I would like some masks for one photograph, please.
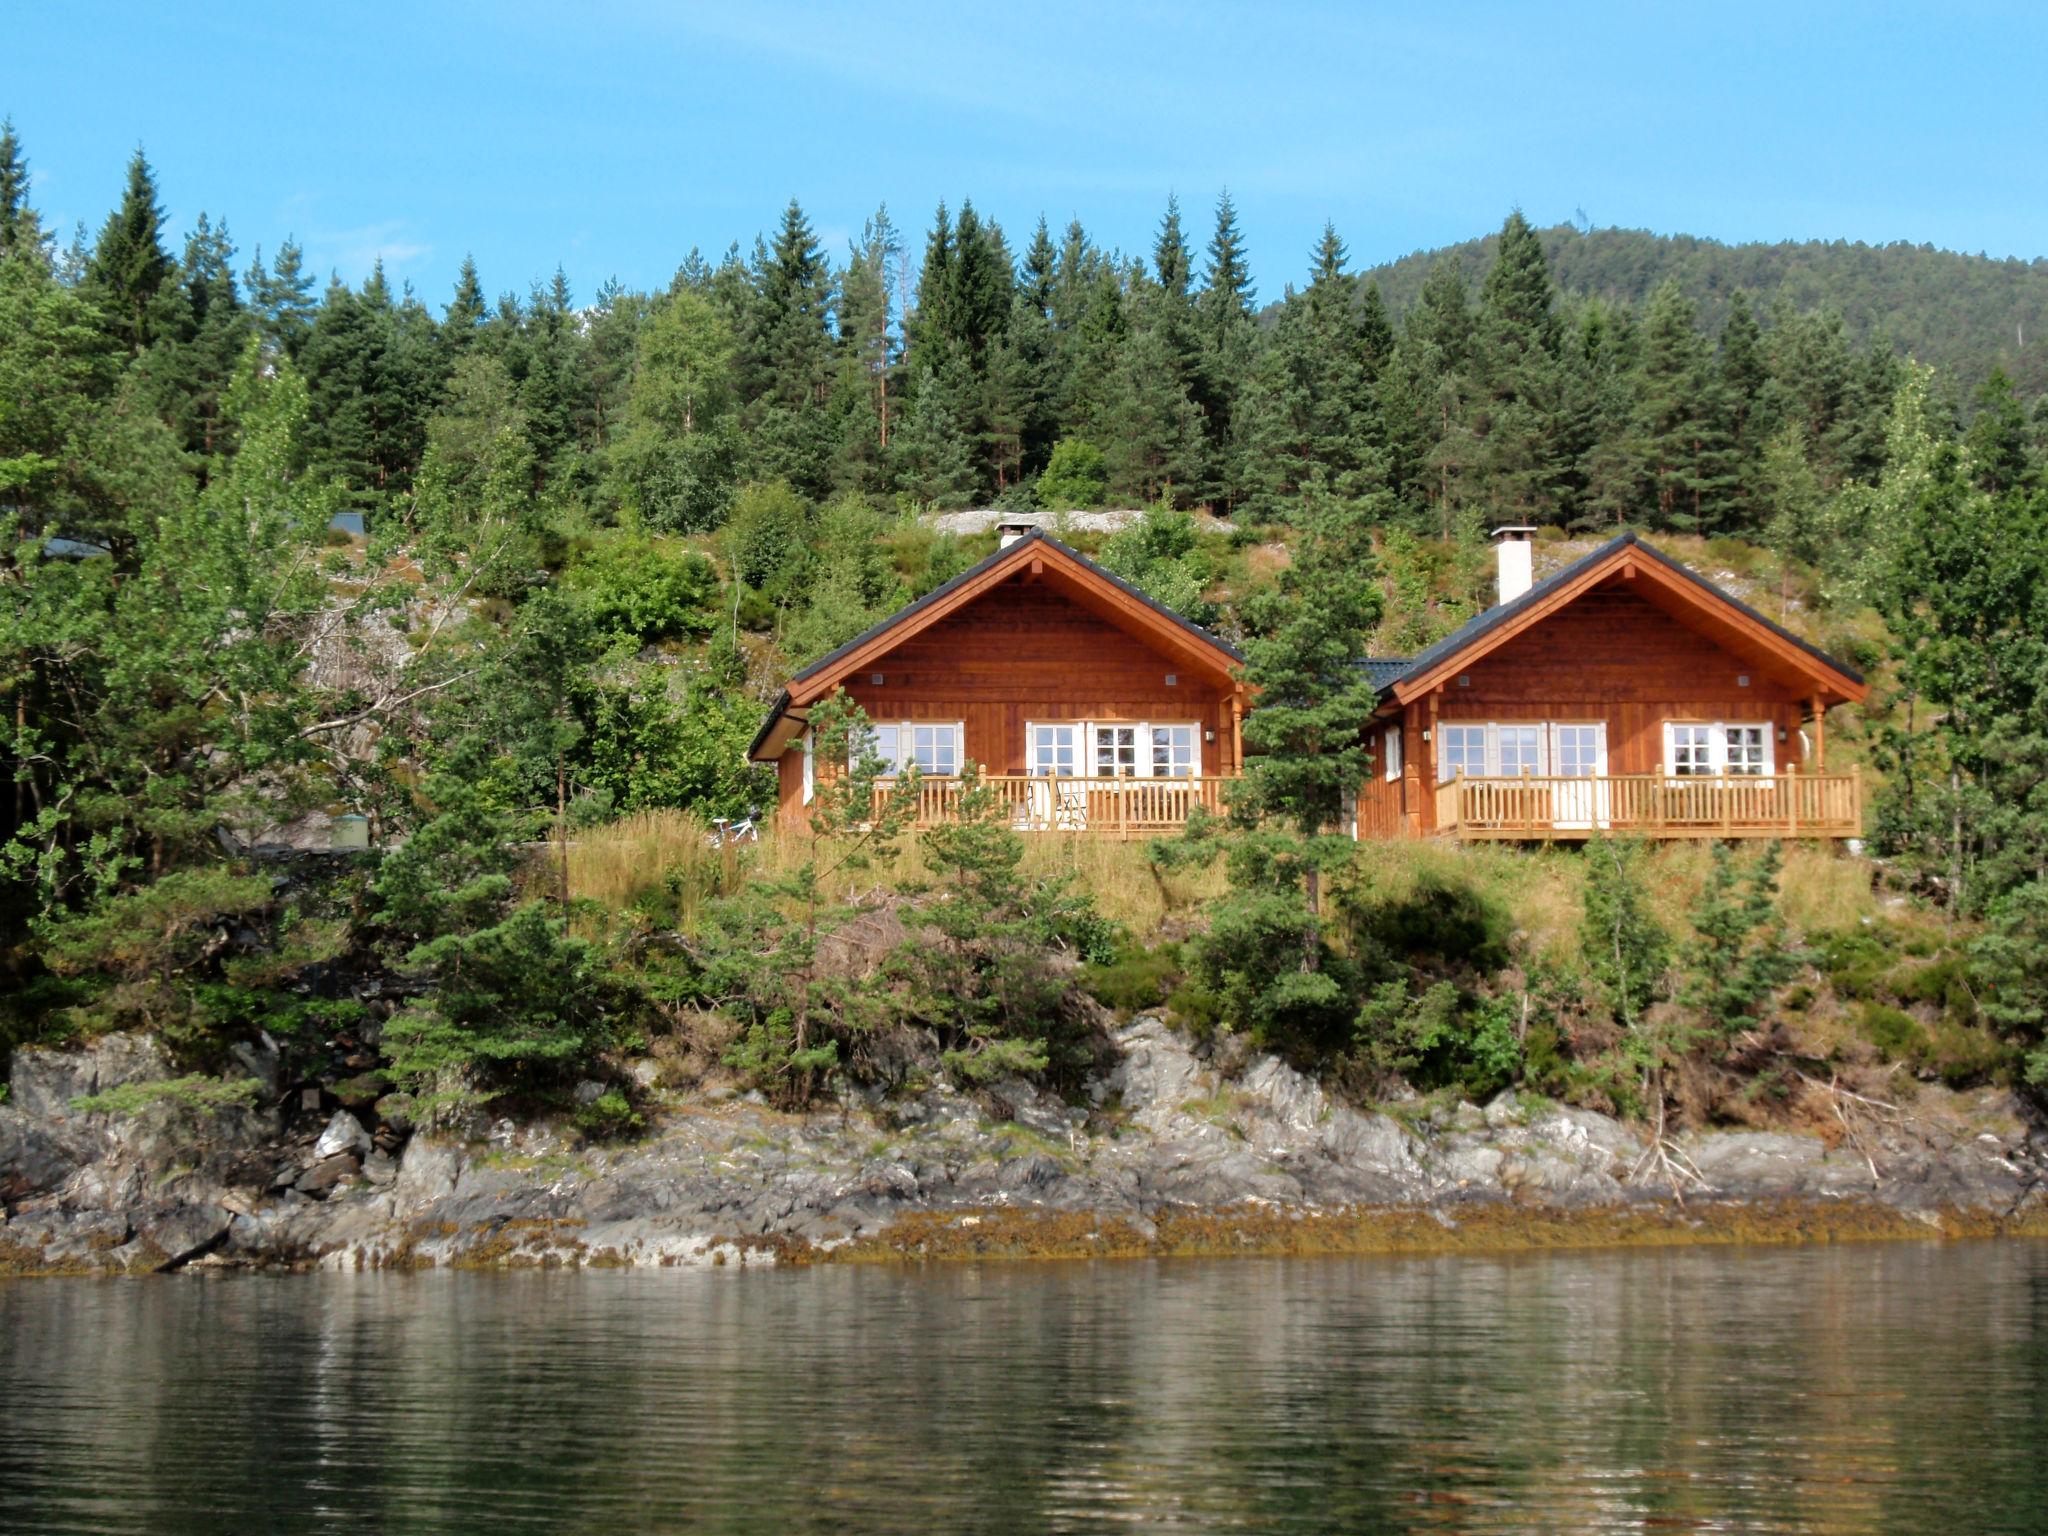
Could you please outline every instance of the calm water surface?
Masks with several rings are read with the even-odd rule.
[[[0,1283],[0,1532],[548,1532],[1579,1531],[2048,1532],[2048,1243],[1643,1253],[1519,1258],[1004,1266],[798,1272],[175,1278],[157,1281]]]

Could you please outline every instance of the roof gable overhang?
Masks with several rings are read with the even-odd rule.
[[[749,750],[752,761],[774,761],[801,735],[807,707],[837,690],[850,678],[874,667],[893,650],[1009,582],[1041,583],[1198,675],[1229,683],[1243,658],[1233,647],[1154,601],[1042,530],[1034,530],[791,677]]]
[[[1617,538],[1534,587],[1522,597],[1488,612],[1418,656],[1383,691],[1381,706],[1404,705],[1443,687],[1447,680],[1596,589],[1622,587],[1719,646],[1829,705],[1864,700],[1869,687],[1859,673],[1789,633],[1706,579],[1629,533]]]

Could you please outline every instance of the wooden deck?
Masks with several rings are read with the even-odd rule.
[[[1009,825],[1021,832],[1063,832],[1123,838],[1149,837],[1181,829],[1197,805],[1217,814],[1224,810],[1224,787],[1233,780],[1230,776],[1166,778],[1016,776],[984,776],[981,783],[996,790],[1009,810]],[[959,778],[930,776],[919,779],[916,824],[926,827],[954,816],[963,782]]]
[[[1657,838],[1848,838],[1862,835],[1861,772],[1845,773],[1691,777],[1662,774],[1592,777],[1457,777],[1436,786],[1437,830],[1462,840],[1576,840],[1603,832]]]

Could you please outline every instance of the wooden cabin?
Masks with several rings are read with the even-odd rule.
[[[1354,835],[1372,840],[1442,834],[1462,839],[1551,840],[1615,831],[1655,837],[1849,837],[1861,834],[1861,779],[1826,768],[1826,716],[1831,707],[1864,699],[1868,688],[1857,672],[1798,638],[1631,533],[1619,536],[1539,582],[1532,581],[1532,528],[1498,530],[1499,604],[1413,657],[1366,660],[1379,699],[1367,735],[1374,766],[1356,798]]]
[[[920,822],[942,819],[958,795],[962,768],[973,762],[1010,802],[1018,829],[1150,836],[1182,826],[1195,804],[1220,810],[1223,785],[1239,774],[1245,690],[1234,674],[1242,659],[1228,644],[1146,597],[1042,530],[1009,528],[995,554],[792,677],[748,750],[751,761],[777,765],[779,822],[800,822],[820,780],[844,766],[818,760],[806,726],[809,708],[841,689],[863,708],[874,728],[876,750],[887,763],[920,769]]]

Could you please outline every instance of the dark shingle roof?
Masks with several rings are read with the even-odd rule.
[[[1445,660],[1460,653],[1624,547],[1632,547],[1810,655],[1833,670],[1861,684],[1862,674],[1783,628],[1704,577],[1645,542],[1633,531],[1621,534],[1543,579],[1515,600],[1488,609],[1392,671],[1393,663],[1365,659],[1362,663],[1382,694],[1406,678],[1423,675]]]
[[[1359,667],[1366,672],[1369,683],[1377,690],[1383,690],[1405,673],[1411,664],[1411,658],[1376,658],[1368,657],[1360,660]]]

